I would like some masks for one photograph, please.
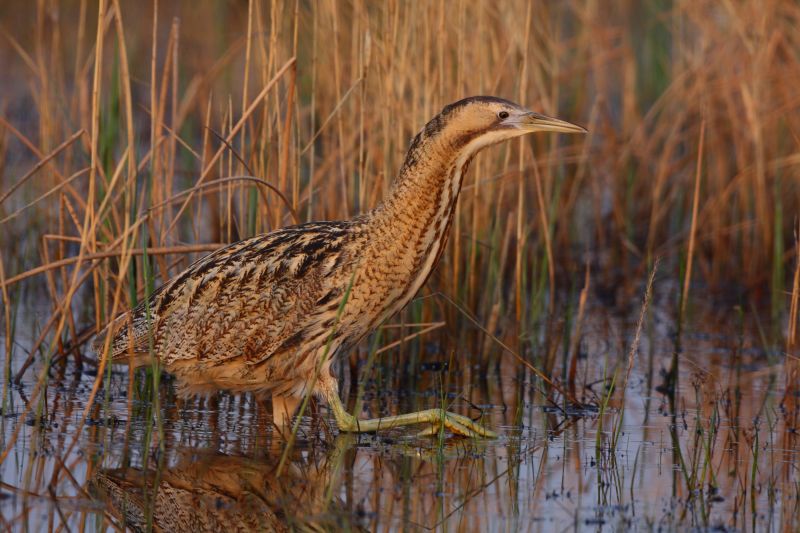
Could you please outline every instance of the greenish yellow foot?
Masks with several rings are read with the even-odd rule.
[[[429,427],[420,432],[418,436],[433,436],[438,435],[442,427],[454,434],[472,438],[496,438],[497,434],[482,425],[475,422],[468,417],[439,409],[432,409],[411,413],[374,419],[361,420],[347,413],[336,392],[325,396],[334,413],[339,429],[345,432],[375,432],[381,430],[410,425],[423,424],[428,424]]]
[[[480,424],[465,416],[437,409],[430,410],[437,411],[438,420],[430,421],[430,425],[417,434],[418,437],[435,437],[439,435],[442,427],[451,432],[462,436],[476,438],[480,437],[489,438],[496,438],[497,434]],[[420,412],[411,414],[420,414],[425,413],[425,411]]]

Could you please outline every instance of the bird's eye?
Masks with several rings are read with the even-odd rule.
[[[509,113],[505,111],[502,111],[498,113],[498,116],[500,119],[504,119],[508,118],[509,114]]]

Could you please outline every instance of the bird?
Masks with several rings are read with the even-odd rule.
[[[222,389],[237,393],[250,392],[272,401],[273,422],[285,428],[308,393],[325,400],[341,432],[370,432],[410,425],[425,425],[420,435],[437,435],[442,428],[457,436],[493,438],[496,433],[466,416],[436,408],[405,414],[362,420],[347,412],[340,398],[333,363],[386,320],[402,309],[421,289],[443,255],[464,177],[475,154],[489,146],[534,132],[586,133],[584,127],[528,110],[511,101],[493,96],[472,96],[447,105],[413,137],[401,167],[385,198],[374,208],[349,220],[312,222],[285,227],[222,247],[198,260],[154,291],[150,297],[112,321],[95,339],[94,350],[102,354],[107,343],[111,362],[139,366],[151,363],[151,350],[163,369],[175,376],[179,395],[207,394]]]

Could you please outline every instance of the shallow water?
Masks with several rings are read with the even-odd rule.
[[[89,371],[77,376],[69,366],[61,379],[55,370],[48,376],[46,402],[34,402],[33,411],[25,413],[25,402],[34,395],[41,364],[28,372],[21,386],[11,388],[2,420],[4,448],[16,437],[1,468],[0,507],[5,524],[16,530],[146,528],[148,524],[167,530],[302,529],[517,531],[713,529],[787,531],[800,527],[798,440],[783,397],[782,353],[765,348],[758,328],[726,311],[693,310],[681,338],[679,390],[675,404],[656,390],[675,350],[676,328],[666,306],[655,302],[622,396],[628,352],[638,313],[638,301],[622,312],[590,301],[580,343],[579,395],[588,405],[566,409],[545,399],[532,375],[511,356],[504,356],[484,374],[476,364],[444,364],[451,347],[434,336],[419,343],[421,365],[392,352],[379,356],[371,379],[365,383],[363,417],[401,413],[451,402],[451,409],[477,416],[501,434],[497,440],[415,438],[413,428],[363,436],[339,434],[325,406],[313,406],[302,419],[296,440],[290,451],[272,427],[268,411],[249,396],[220,395],[188,401],[177,400],[168,376],[161,382],[161,419],[153,418],[153,396],[143,389],[131,391],[127,369],[116,366],[80,426],[96,378]],[[352,407],[358,390],[345,379]],[[415,379],[397,380],[402,367]]]

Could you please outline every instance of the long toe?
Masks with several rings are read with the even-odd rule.
[[[446,427],[450,428],[447,421],[452,421],[453,425],[451,431],[465,436],[476,437],[497,438],[497,434],[484,426],[475,422],[468,417],[448,412],[446,417]],[[467,434],[460,431],[461,427],[466,429],[471,433]]]
[[[496,438],[497,434],[467,417],[446,411],[442,420],[433,421],[429,426],[416,435],[420,437],[438,436],[442,423],[443,422],[445,429],[456,435],[472,438]]]

